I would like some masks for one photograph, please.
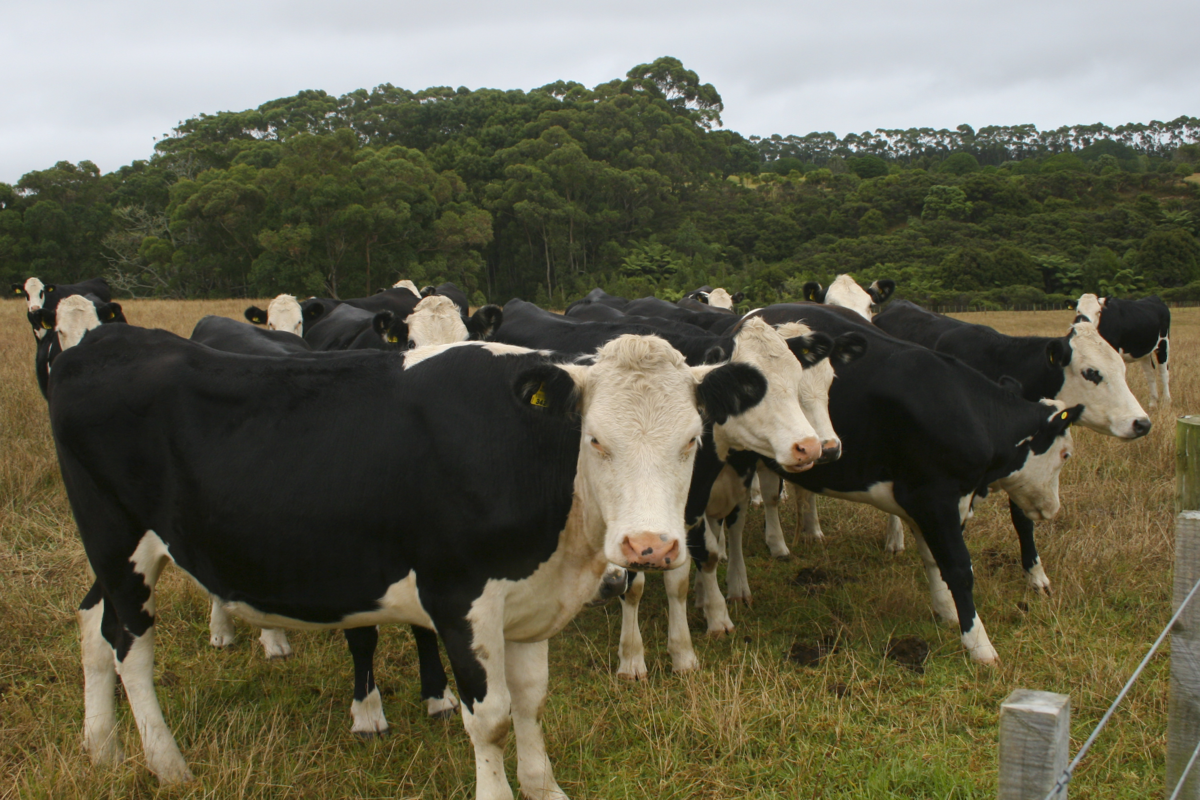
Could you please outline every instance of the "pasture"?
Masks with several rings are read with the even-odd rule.
[[[550,646],[550,694],[545,716],[547,745],[559,782],[572,798],[995,797],[998,705],[1017,686],[1071,694],[1073,751],[1086,737],[1170,614],[1175,416],[1200,408],[1200,309],[1173,311],[1173,407],[1151,413],[1155,428],[1146,439],[1124,444],[1076,427],[1075,456],[1062,473],[1063,510],[1054,522],[1037,524],[1038,543],[1054,592],[1048,598],[1027,590],[1004,495],[982,501],[966,533],[976,573],[976,602],[1002,663],[991,668],[971,664],[959,643],[957,628],[934,621],[924,573],[910,536],[906,553],[894,557],[881,548],[884,514],[864,506],[819,499],[825,544],[797,542],[790,562],[770,560],[762,538],[762,513],[752,512],[745,536],[753,605],[730,607],[737,630],[725,639],[707,639],[701,610],[689,611],[701,671],[674,676],[666,650],[666,604],[660,577],[649,576],[640,614],[650,676],[633,685],[615,677],[621,612],[618,603],[584,611]],[[0,797],[439,798],[470,796],[474,782],[473,753],[459,717],[431,721],[419,700],[415,648],[406,628],[383,629],[375,664],[391,731],[367,741],[349,733],[352,668],[341,633],[292,632],[293,658],[267,662],[251,628],[239,623],[239,642],[222,652],[208,645],[208,600],[181,572],[168,570],[160,583],[156,680],[164,713],[198,781],[162,790],[146,768],[127,703],[117,707],[128,760],[116,770],[94,770],[80,748],[83,696],[75,609],[91,582],[57,468],[45,407],[33,375],[33,343],[21,302],[0,305]],[[1169,658],[1160,653],[1078,772],[1070,790],[1074,798],[1144,797],[1162,791]],[[123,301],[130,323],[187,334],[205,312],[241,318],[244,301]],[[975,314],[964,317],[1012,333],[1063,334],[1073,311]],[[888,641],[914,635],[931,647],[921,672],[887,658]],[[797,645],[826,653],[815,666],[801,665],[788,657]],[[1134,393],[1149,406],[1140,366],[1127,376]],[[784,526],[790,537],[796,514],[784,503]]]

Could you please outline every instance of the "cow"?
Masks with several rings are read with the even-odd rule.
[[[464,723],[475,749],[477,798],[512,797],[504,772],[504,744],[510,723],[516,732],[520,789],[529,798],[562,797],[545,751],[539,719],[548,681],[547,644],[599,590],[609,566],[673,571],[688,564],[683,521],[692,464],[706,423],[720,424],[752,410],[768,390],[762,374],[746,364],[692,367],[664,339],[623,335],[598,350],[589,364],[562,362],[540,352],[489,343],[445,345],[390,355],[351,352],[334,359],[265,358],[222,353],[161,331],[93,322],[78,345],[60,354],[51,378],[51,425],[68,497],[96,580],[79,607],[85,687],[84,743],[94,762],[111,765],[122,757],[115,721],[114,684],[119,674],[141,735],[147,765],[164,784],[192,779],[163,715],[153,686],[157,578],[172,562],[233,611],[258,625],[332,629],[405,622],[434,629],[446,648],[461,692]],[[379,692],[373,687],[356,714],[381,716]],[[462,454],[482,445],[496,470]],[[403,510],[388,500],[396,490],[405,492]]]
[[[461,341],[490,339],[499,328],[503,320],[503,311],[499,306],[490,304],[481,307],[472,315],[464,320],[460,307],[450,296],[434,294],[423,297],[405,321],[408,329],[408,347],[412,348]]]
[[[1066,406],[1062,401],[1031,402],[1020,397],[1015,381],[1000,385],[955,358],[887,335],[847,309],[815,304],[780,304],[750,313],[776,326],[797,322],[833,336],[856,330],[869,340],[864,357],[838,368],[829,396],[829,414],[843,444],[842,458],[801,473],[775,472],[806,491],[870,504],[904,520],[914,535],[929,578],[934,608],[945,620],[959,622],[962,642],[972,659],[988,664],[998,658],[975,611],[970,556],[962,536],[973,503],[993,487],[1002,489],[1032,519],[1049,519],[1059,511],[1058,474],[1074,448],[1069,428],[1087,412],[1083,405]],[[744,476],[754,469],[753,456],[748,464],[735,464]]]
[[[458,308],[464,320],[470,317],[469,304],[466,294],[451,282],[445,282],[436,286],[429,285],[420,289],[420,297],[439,296],[449,298]]]
[[[890,279],[877,280],[864,290],[849,274],[843,274],[838,276],[829,287],[823,287],[817,282],[807,282],[802,289],[804,299],[811,302],[840,306],[855,311],[868,321],[872,320],[872,305],[881,306],[890,298],[896,287],[895,281]]]
[[[706,285],[684,295],[683,300],[690,300],[719,309],[731,310],[745,299],[744,292],[739,291],[731,295],[728,291],[723,288],[714,289]]]
[[[708,331],[719,334],[727,332],[737,324],[741,316],[729,311],[705,306],[687,307],[665,301],[655,297],[647,297],[632,301],[621,310],[628,316],[640,316],[681,322]]]
[[[835,458],[841,446],[829,421],[826,394],[833,371],[821,371],[826,356],[849,359],[859,355],[861,336],[837,340],[800,330],[787,340],[758,320],[724,336],[715,336],[668,320],[628,317],[617,323],[576,323],[518,299],[505,305],[505,322],[496,339],[523,346],[554,349],[566,353],[586,353],[621,334],[658,332],[692,363],[729,359],[754,365],[767,376],[768,395],[751,415],[715,427],[698,456],[687,508],[688,546],[700,570],[697,586],[703,586],[704,608],[710,635],[729,633],[734,627],[716,582],[717,546],[704,519],[711,485],[721,472],[722,462],[731,449],[743,448],[785,459],[786,469],[803,470],[822,459]],[[665,575],[669,605],[668,647],[675,672],[699,668],[686,621],[687,575]],[[623,597],[623,618],[618,676],[629,679],[643,679],[647,674],[641,637],[637,623],[637,611],[645,576],[637,576]]]
[[[35,320],[34,313],[43,308],[53,311],[59,301],[66,297],[74,295],[91,295],[103,304],[112,301],[111,289],[103,278],[94,278],[75,284],[45,284],[37,277],[30,277],[23,283],[11,283],[13,295],[17,297],[23,297],[27,302],[27,317],[36,338],[41,339],[46,335],[47,329],[42,327],[40,318]]]
[[[1099,433],[1127,440],[1147,435],[1152,423],[1126,384],[1124,362],[1114,349],[1102,338],[1096,326],[1084,318],[1077,319],[1065,337],[1007,336],[986,326],[967,323],[930,312],[902,300],[893,304],[875,318],[874,324],[890,334],[925,345],[937,333],[932,349],[953,355],[995,381],[1007,376],[1020,382],[1022,395],[1026,400],[1057,399],[1068,405],[1084,404],[1086,409],[1078,423]],[[1030,587],[1040,592],[1048,592],[1051,586],[1036,548],[1033,523],[1017,504],[1010,502],[1010,515],[1020,543],[1022,562]],[[889,523],[886,548],[895,553],[904,548],[903,532],[897,520]]]
[[[1141,363],[1149,387],[1150,407],[1158,406],[1158,389],[1155,374],[1156,370],[1161,378],[1164,403],[1171,404],[1168,359],[1169,353],[1170,311],[1157,295],[1135,300],[1125,300],[1109,296],[1101,298],[1085,292],[1076,303],[1077,321],[1086,320],[1095,324],[1101,336],[1129,363]]]
[[[128,323],[118,302],[106,302],[91,294],[81,295],[74,294],[55,298],[54,307],[43,306],[29,314],[31,321],[44,334],[54,333],[60,313],[65,321],[77,315],[95,315],[101,324],[116,323]],[[74,340],[55,334],[38,337],[35,358],[35,374],[42,397],[48,400],[48,382],[52,362],[65,347],[73,346]],[[71,323],[67,322],[66,329],[72,329]]]

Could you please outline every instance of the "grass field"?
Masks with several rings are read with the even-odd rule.
[[[825,545],[798,544],[791,562],[771,561],[761,537],[761,513],[753,512],[747,527],[747,558],[754,605],[730,609],[738,629],[729,638],[707,639],[700,610],[690,611],[702,671],[675,677],[665,648],[666,606],[660,580],[651,575],[641,609],[650,680],[632,685],[615,678],[620,607],[587,609],[551,643],[551,693],[545,719],[548,747],[560,784],[575,798],[992,798],[996,793],[998,708],[1010,691],[1021,686],[1071,694],[1073,750],[1083,741],[1170,614],[1174,417],[1200,408],[1200,382],[1191,368],[1200,347],[1200,309],[1173,313],[1173,407],[1153,414],[1155,428],[1145,440],[1125,444],[1076,428],[1076,454],[1062,474],[1063,509],[1056,521],[1037,525],[1042,557],[1055,589],[1049,598],[1026,590],[1004,496],[984,501],[968,529],[980,615],[1002,659],[998,668],[973,665],[960,647],[956,628],[935,622],[916,550],[893,557],[880,547],[884,515],[867,507],[821,499]],[[416,653],[407,629],[384,629],[376,664],[391,732],[370,742],[350,735],[351,663],[340,633],[293,632],[294,657],[268,662],[247,626],[234,647],[219,652],[208,645],[206,597],[176,570],[160,580],[156,681],[165,715],[198,781],[162,790],[145,768],[133,720],[123,699],[117,709],[128,760],[116,770],[94,770],[81,750],[83,698],[75,608],[89,585],[84,557],[59,476],[44,405],[33,376],[33,344],[21,302],[0,303],[0,767],[0,797],[343,798],[472,796],[474,756],[460,719],[430,721],[419,701]],[[1169,658],[1160,653],[1076,775],[1072,798],[1144,797],[1162,791]],[[186,333],[205,312],[239,317],[246,301],[176,302],[130,301],[123,305],[131,323]],[[1009,333],[1062,334],[1073,316],[1065,311],[969,315]],[[932,649],[922,674],[885,658],[890,638],[919,635]],[[812,668],[787,659],[791,646],[832,638],[839,648]],[[790,583],[802,567],[822,569],[831,579],[818,587]],[[1147,406],[1140,367],[1128,382]],[[783,525],[790,531],[795,518],[788,503]],[[508,773],[516,773],[511,741]]]

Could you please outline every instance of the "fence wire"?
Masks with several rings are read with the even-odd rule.
[[[1055,800],[1071,781],[1074,771],[1107,724],[1150,660],[1167,636],[1171,632],[1182,613],[1200,589],[1200,580],[1198,580],[1152,645],[1150,649],[1076,755],[1068,765],[1044,800]],[[1191,768],[1192,764],[1200,753],[1200,743],[1189,762],[1187,769]],[[1182,778],[1176,788],[1176,793],[1183,784]],[[1186,778],[1187,770],[1182,777]]]

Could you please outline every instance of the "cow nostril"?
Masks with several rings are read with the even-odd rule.
[[[1140,437],[1145,435],[1150,431],[1152,424],[1148,418],[1141,418],[1133,421],[1133,430],[1136,436]]]

